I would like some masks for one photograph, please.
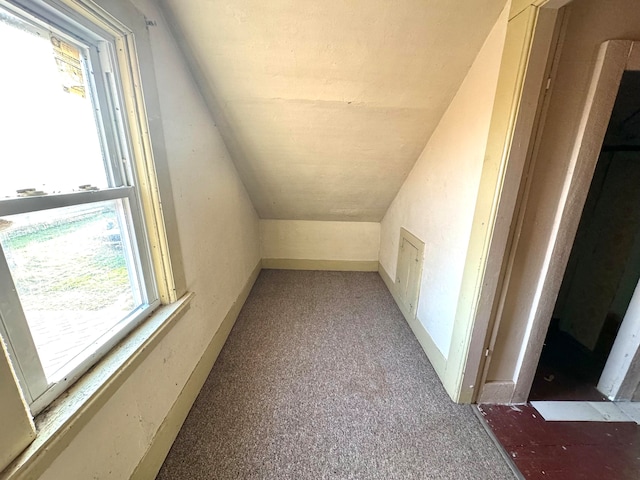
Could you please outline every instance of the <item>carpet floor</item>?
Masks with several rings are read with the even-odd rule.
[[[158,480],[199,479],[514,479],[513,474],[469,407],[457,405],[450,401],[430,364],[378,274],[353,272],[262,271],[225,345],[159,473]]]

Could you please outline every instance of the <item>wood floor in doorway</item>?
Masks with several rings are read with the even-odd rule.
[[[477,409],[488,430],[526,480],[572,480],[576,479],[591,480],[609,479],[614,480],[636,480],[640,478],[640,426],[634,422],[579,422],[545,421],[539,413],[530,405],[478,405]]]
[[[596,389],[606,358],[599,358],[593,353],[568,334],[557,329],[551,328],[547,335],[529,397],[530,401],[607,401],[606,397]]]

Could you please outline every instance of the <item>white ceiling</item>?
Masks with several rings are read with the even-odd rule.
[[[201,87],[261,219],[380,221],[450,102],[503,7],[505,0],[322,0],[163,0],[164,10]]]

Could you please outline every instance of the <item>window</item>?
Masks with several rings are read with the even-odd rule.
[[[132,39],[70,14],[54,2],[19,1],[10,3],[0,0],[0,48],[4,74],[0,75],[0,283],[0,333],[5,340],[22,389],[34,415],[38,413],[146,317],[160,302],[151,252],[163,232],[156,216],[152,220],[155,230],[145,228],[153,211],[152,195],[153,171],[143,169],[150,159],[142,130],[145,120],[135,95],[135,68],[119,75]]]

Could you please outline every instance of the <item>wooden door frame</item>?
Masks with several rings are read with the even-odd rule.
[[[445,387],[454,400],[460,403],[470,403],[476,400],[484,366],[487,343],[491,337],[497,295],[504,275],[505,260],[513,231],[511,222],[517,215],[523,173],[528,162],[547,82],[550,59],[554,56],[558,27],[562,18],[562,8],[572,0],[512,0],[503,55],[480,183],[454,324],[454,329],[443,377]]]
[[[563,254],[566,245],[573,243],[596,165],[624,70],[640,70],[640,43],[624,40],[612,40],[603,43],[599,50],[572,150],[567,173],[564,179],[562,192],[552,224],[552,232],[546,245],[544,261],[539,270],[540,274],[530,286],[535,295],[532,304],[527,307],[528,315],[525,335],[522,342],[522,348],[510,391],[500,390],[500,385],[491,388],[483,379],[481,400],[502,403],[522,403],[527,401],[560,286],[557,279],[563,276],[568,260],[568,254]],[[510,273],[519,239],[519,230],[522,226],[527,198],[526,192],[521,200],[523,214],[518,220],[501,286],[492,338],[495,338],[499,326],[500,308],[504,303],[510,280]],[[488,368],[488,361],[484,368],[485,376]],[[524,191],[529,192],[530,184]]]
[[[610,400],[623,401],[640,401],[640,399],[636,398],[640,382],[640,281],[636,287],[628,308],[626,312],[602,373],[597,386],[598,390],[607,396]],[[628,354],[633,351],[633,355]]]

